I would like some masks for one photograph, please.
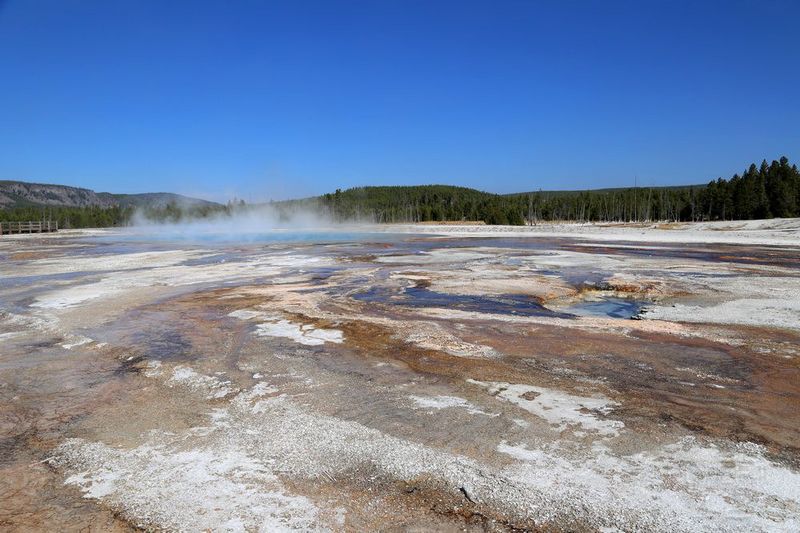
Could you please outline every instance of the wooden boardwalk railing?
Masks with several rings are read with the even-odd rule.
[[[12,222],[0,222],[0,236],[10,234],[35,233],[53,232],[58,231],[58,221],[46,221]]]

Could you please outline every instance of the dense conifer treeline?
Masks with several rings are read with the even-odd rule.
[[[336,221],[358,220],[376,222],[483,221],[489,224],[521,224],[555,220],[582,221],[687,221],[744,219],[800,216],[800,172],[784,157],[769,164],[764,160],[759,168],[754,163],[741,175],[735,175],[729,180],[719,179],[704,186],[692,186],[519,193],[508,195],[497,195],[466,188],[440,185],[380,187],[360,187],[308,199],[280,202],[272,204],[289,216],[292,212],[309,209],[330,216]]]
[[[306,199],[278,202],[271,204],[289,218],[293,212],[310,211],[330,217],[337,221],[365,221],[381,223],[471,220],[483,220],[490,224],[522,224],[524,220],[517,206],[509,198],[468,188],[440,185],[396,186],[360,187]]]
[[[763,161],[760,166],[752,165],[743,173],[727,180],[720,178],[702,186],[632,188],[579,191],[536,192],[499,195],[462,187],[440,185],[360,187],[300,200],[273,202],[267,205],[288,221],[296,213],[309,211],[336,221],[357,221],[385,223],[444,221],[482,221],[488,224],[534,224],[540,221],[688,221],[725,220],[800,216],[800,171],[785,158],[769,163]],[[133,208],[24,207],[0,212],[0,221],[58,220],[60,227],[70,228],[119,226],[129,224],[134,216]],[[140,213],[150,220],[172,222],[246,210],[257,210],[261,206],[232,202],[225,206],[198,206],[182,208],[173,202],[158,208],[147,208]]]
[[[214,214],[232,212],[232,206],[206,205],[199,205],[187,207],[181,207],[173,201],[162,207],[152,207],[137,209],[132,206],[117,206],[106,208],[95,206],[85,207],[43,206],[33,206],[19,207],[0,211],[0,222],[9,221],[58,221],[59,228],[67,229],[74,228],[95,228],[127,226],[133,222],[135,214],[139,215],[141,219],[157,222],[177,222],[205,218]]]
[[[11,221],[15,222],[36,221],[57,221],[60,228],[95,228],[119,226],[126,225],[134,212],[132,207],[123,208],[118,206],[107,208],[97,206],[77,207],[49,206],[45,207],[37,206],[29,206],[3,210],[0,210],[0,222]]]

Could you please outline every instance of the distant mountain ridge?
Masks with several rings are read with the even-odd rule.
[[[17,181],[0,181],[0,209],[12,209],[22,207],[98,207],[102,208],[123,207],[162,208],[172,203],[182,207],[213,206],[219,206],[217,203],[172,193],[157,192],[153,193],[127,194],[118,194],[99,192],[84,188],[52,184],[45,184]]]

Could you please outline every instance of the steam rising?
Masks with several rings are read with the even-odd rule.
[[[378,231],[374,224],[366,228],[364,223],[336,222],[326,213],[308,206],[288,209],[270,204],[248,205],[232,205],[212,210],[172,204],[161,209],[138,209],[131,220],[130,235],[161,240],[204,241],[288,241],[329,240],[355,231],[366,232]]]

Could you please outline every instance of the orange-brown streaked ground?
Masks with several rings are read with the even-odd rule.
[[[800,251],[791,244],[702,240],[698,229],[688,243],[664,242],[630,227],[639,240],[615,226],[612,240],[594,235],[425,235],[364,230],[279,242],[266,235],[244,241],[150,239],[121,232],[0,239],[0,530],[195,530],[240,531],[309,530],[796,531],[800,524]]]

